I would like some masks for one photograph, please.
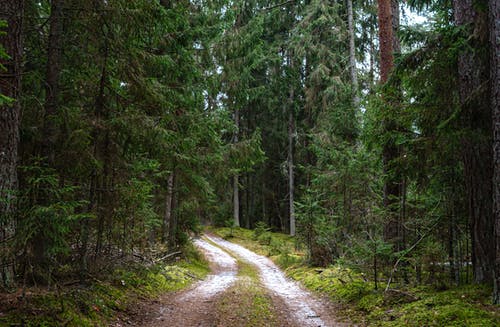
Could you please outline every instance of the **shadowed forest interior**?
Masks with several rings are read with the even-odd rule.
[[[495,0],[177,0],[0,0],[0,294],[23,294],[32,287],[54,291],[105,279],[130,262],[156,264],[193,250],[190,239],[209,225],[240,235],[242,228],[254,230],[254,241],[287,260],[281,267],[345,268],[360,277],[374,295],[392,291],[407,294],[415,287],[443,290],[476,286],[489,304],[500,304],[500,4]],[[285,242],[272,231],[294,236]],[[488,309],[498,318],[498,305]]]

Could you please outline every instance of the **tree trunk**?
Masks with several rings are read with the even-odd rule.
[[[234,226],[240,227],[240,213],[239,194],[239,177],[237,173],[236,173],[233,178],[233,212]],[[239,139],[239,109],[235,109],[234,116],[235,130],[233,139],[235,144],[238,143]]]
[[[378,0],[378,11],[379,33],[380,55],[380,69],[381,83],[385,83],[388,79],[389,75],[392,70],[394,63],[393,50],[393,25],[392,23],[393,17],[392,17],[391,0]]]
[[[353,7],[352,0],[347,0],[348,25],[349,45],[349,58],[351,79],[352,89],[352,103],[356,109],[359,105],[360,101],[358,93],[358,84],[356,64],[356,60],[355,51],[356,53],[355,44],[355,30],[353,12]]]
[[[54,162],[56,136],[56,128],[54,119],[57,112],[59,89],[59,78],[61,70],[61,63],[63,24],[63,12],[62,10],[63,0],[51,0],[51,12],[49,20],[49,30],[45,89],[46,95],[44,107],[45,111],[44,116],[42,135],[42,144],[41,155],[47,158],[49,165],[53,166]]]
[[[174,177],[174,172],[172,171],[168,177],[167,182],[167,187],[165,201],[165,206],[163,224],[163,230],[162,241],[164,242],[169,239],[169,233],[171,222],[172,213],[173,199],[173,195]]]
[[[108,75],[107,70],[108,57],[109,53],[109,49],[106,39],[105,41],[103,59],[98,87],[98,91],[95,99],[94,110],[94,116],[97,123],[92,130],[93,156],[95,160],[99,160],[103,151],[99,149],[99,136],[103,133],[101,120],[106,117],[105,106],[105,92]],[[99,225],[104,223],[104,218],[103,213],[100,207],[102,198],[101,195],[102,190],[98,190],[104,185],[99,175],[98,169],[94,168],[89,177],[90,184],[88,200],[89,198],[88,213],[93,213],[97,216],[97,220]],[[80,277],[83,282],[87,278],[89,269],[89,244],[91,232],[91,219],[85,218],[82,222],[81,239],[82,239],[80,251]],[[126,234],[125,225],[124,227],[124,235]]]
[[[493,188],[493,213],[496,249],[495,253],[494,282],[493,303],[500,304],[500,5],[498,0],[489,0],[490,18],[490,41],[491,47],[490,51],[491,55],[490,60],[490,79],[492,83],[491,97],[493,116],[493,163],[494,169]]]
[[[383,166],[385,178],[384,187],[384,207],[386,208],[388,217],[384,229],[384,236],[385,240],[393,244],[395,251],[399,251],[401,246],[401,235],[399,225],[400,225],[397,207],[400,199],[401,187],[401,178],[393,166],[395,161],[399,155],[399,149],[392,138],[389,137],[385,142],[382,152]],[[394,52],[399,50],[399,41],[396,34],[399,24],[399,8],[397,0],[378,0],[379,41],[380,47],[380,82],[383,83],[387,82],[394,65]],[[388,112],[382,122],[384,126],[385,133],[393,133],[397,128],[396,124],[391,112]],[[391,99],[385,97],[386,106],[389,108],[395,104],[391,104]]]
[[[493,266],[495,251],[494,235],[493,231],[492,206],[493,157],[491,144],[492,140],[490,97],[488,61],[487,15],[482,4],[483,0],[454,0],[455,23],[459,26],[465,26],[469,28],[470,46],[463,50],[458,59],[459,85],[459,96],[462,109],[462,124],[466,133],[462,140],[463,148],[462,152],[469,208],[469,219],[472,244],[472,259],[475,283],[492,282]]]
[[[0,35],[0,44],[11,58],[7,59],[2,58],[0,62],[6,69],[0,73],[0,94],[11,98],[14,103],[0,106],[0,130],[2,135],[0,139],[0,287],[9,289],[15,286],[14,275],[14,261],[12,247],[16,226],[16,195],[18,186],[17,169],[19,135],[20,113],[21,70],[22,50],[22,19],[24,12],[24,1],[14,0],[0,0],[0,20],[7,21],[6,35]]]
[[[246,229],[250,229],[251,221],[252,215],[251,217],[250,198],[250,193],[252,192],[251,185],[251,179],[248,172],[245,175],[245,214],[244,218],[245,222],[245,227]]]
[[[391,5],[391,0],[378,0],[379,43],[380,45],[380,83],[386,83],[393,68],[394,63],[393,52],[393,19]],[[386,179],[384,186],[384,205],[388,210],[390,216],[384,232],[386,240],[390,240],[397,238],[398,228],[397,217],[392,207],[396,203],[399,196],[399,186],[396,178],[390,175],[390,165],[393,159],[397,157],[397,148],[394,143],[389,140],[383,147],[383,160],[384,172]],[[384,124],[387,132],[393,129],[392,124],[385,119]]]
[[[172,182],[171,193],[172,191],[171,200],[170,214],[169,229],[169,247],[172,249],[177,246],[177,236],[178,222],[177,215],[175,211],[178,205],[179,199],[179,195],[176,191],[176,187],[178,178],[177,174],[174,169],[172,173]]]
[[[392,42],[393,52],[397,54],[401,53],[401,48],[400,41],[398,35],[398,33],[400,25],[400,17],[399,0],[391,0],[391,4],[392,26]]]
[[[290,90],[289,101],[289,111],[288,134],[288,171],[289,193],[289,211],[290,235],[295,237],[296,229],[296,220],[294,206],[294,161],[293,157],[294,145],[295,121],[294,114],[294,91],[292,86]]]
[[[458,286],[460,282],[460,272],[458,260],[457,249],[457,237],[456,233],[457,231],[456,224],[456,220],[454,207],[455,203],[452,200],[451,206],[451,210],[449,223],[448,238],[448,245],[449,263],[450,271],[449,269],[450,277],[450,282],[451,282]]]

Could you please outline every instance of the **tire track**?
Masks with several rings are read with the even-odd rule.
[[[204,240],[200,239],[196,239],[194,243],[203,253],[209,262],[212,273],[208,275],[205,279],[195,284],[189,289],[181,293],[177,296],[160,307],[158,315],[149,326],[154,327],[164,327],[166,326],[179,327],[204,326],[203,327],[213,326],[215,312],[213,302],[219,295],[233,285],[237,278],[238,267],[236,259],[226,252]]]
[[[239,256],[244,260],[256,266],[260,272],[260,277],[265,287],[277,296],[282,299],[288,309],[288,313],[294,317],[299,326],[320,327],[347,326],[347,325],[336,321],[335,318],[329,315],[327,306],[311,294],[303,289],[295,282],[288,279],[280,269],[268,258],[257,254],[237,244],[222,239],[218,237],[204,235],[207,239],[221,247]]]

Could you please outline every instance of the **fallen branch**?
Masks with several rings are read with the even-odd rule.
[[[190,277],[194,279],[201,280],[203,280],[197,276],[194,275],[186,272],[185,274]]]
[[[162,261],[171,257],[175,255],[179,255],[183,253],[180,251],[175,251],[177,252],[170,253],[160,258],[153,260],[154,264],[155,263]]]

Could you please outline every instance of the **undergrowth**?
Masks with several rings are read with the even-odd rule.
[[[278,233],[272,233],[262,225],[253,231],[240,228],[233,228],[231,236],[226,228],[210,229],[213,233],[244,246],[257,253],[268,256],[278,265],[283,268],[288,276],[300,282],[309,289],[317,293],[328,296],[333,302],[338,304],[337,313],[342,316],[359,325],[382,326],[500,326],[500,308],[489,304],[491,300],[491,289],[487,287],[478,285],[468,285],[438,290],[432,287],[408,287],[404,289],[382,290],[375,290],[373,283],[365,279],[361,273],[339,264],[323,268],[307,266],[304,253],[290,236]]]
[[[182,250],[183,258],[174,264],[159,264],[149,267],[138,264],[124,266],[116,269],[104,279],[100,280],[95,277],[89,285],[83,286],[62,287],[57,290],[51,290],[28,288],[24,297],[14,294],[0,298],[0,326],[73,326],[77,327],[94,326],[108,326],[117,313],[125,310],[139,301],[146,299],[152,299],[163,293],[181,289],[191,284],[195,279],[204,277],[209,271],[207,262],[201,257],[192,245],[188,245]]]

